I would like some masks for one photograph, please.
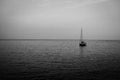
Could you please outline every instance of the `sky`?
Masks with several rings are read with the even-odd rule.
[[[82,27],[83,29],[83,35],[84,39],[94,39],[113,40],[120,40],[120,8],[119,10],[120,4],[120,0],[0,0],[0,39],[79,39],[80,37],[80,32]]]

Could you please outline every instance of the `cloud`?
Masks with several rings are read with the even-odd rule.
[[[108,1],[109,0],[83,0],[79,3],[76,4],[78,5],[74,5],[70,8],[81,7],[82,7],[94,4],[100,3]]]
[[[95,4],[108,1],[109,0],[43,0],[43,4],[38,6],[45,7],[51,7],[55,8],[60,7],[69,8],[73,8],[87,6],[93,4]]]

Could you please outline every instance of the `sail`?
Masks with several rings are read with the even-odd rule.
[[[79,46],[84,47],[82,46],[86,46],[86,42],[83,41],[83,32],[81,27],[81,34],[80,39],[81,37],[80,41]]]
[[[81,32],[80,41],[83,41],[83,32],[81,27]]]
[[[81,29],[81,42],[83,39],[82,28]]]

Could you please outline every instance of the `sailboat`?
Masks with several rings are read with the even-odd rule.
[[[83,32],[81,27],[81,34],[80,39],[79,46],[82,47],[86,46],[87,44],[88,43],[84,42],[83,37]]]

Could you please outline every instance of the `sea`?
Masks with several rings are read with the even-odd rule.
[[[79,47],[79,40],[71,40],[67,39],[69,40],[0,40],[0,80],[120,80],[120,41],[118,40],[87,40],[84,42],[87,42],[87,46],[83,47]]]

